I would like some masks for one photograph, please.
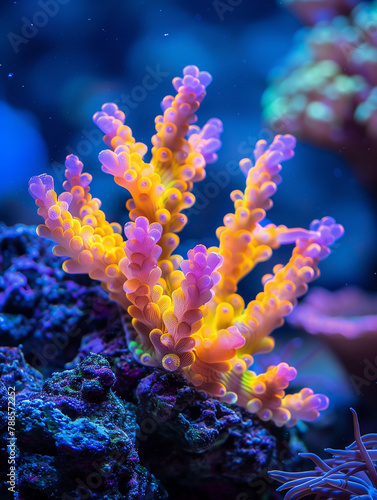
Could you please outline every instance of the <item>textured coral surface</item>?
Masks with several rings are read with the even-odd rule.
[[[265,373],[252,372],[253,356],[271,351],[275,343],[270,333],[281,325],[311,281],[319,275],[318,263],[330,253],[329,247],[343,234],[343,228],[329,217],[313,221],[308,230],[266,223],[266,212],[272,205],[271,198],[281,180],[281,163],[294,155],[295,140],[292,135],[276,136],[271,145],[262,140],[257,143],[254,153],[255,164],[248,158],[240,160],[240,168],[246,178],[246,189],[233,191],[234,212],[224,216],[224,225],[217,229],[218,246],[207,249],[203,244],[189,250],[186,261],[180,254],[173,254],[179,243],[178,235],[188,220],[182,211],[194,204],[193,185],[204,178],[206,164],[216,161],[222,127],[221,120],[212,118],[201,128],[195,125],[197,112],[212,76],[194,66],[186,66],[181,77],[172,79],[176,96],[166,96],[161,103],[163,114],[155,117],[156,133],[152,138],[151,161],[146,163],[147,145],[136,142],[122,112],[114,103],[106,103],[94,117],[94,121],[105,134],[104,141],[109,148],[99,154],[103,172],[113,175],[116,182],[132,195],[126,204],[131,221],[125,225],[123,238],[120,224],[107,222],[100,200],[90,194],[91,175],[83,172],[83,163],[74,155],[67,156],[64,192],[57,196],[51,176],[43,174],[30,180],[29,190],[46,222],[38,227],[38,235],[55,240],[54,254],[68,257],[62,268],[69,273],[88,273],[91,278],[100,280],[112,299],[119,303],[129,314],[125,320],[128,344],[136,359],[146,366],[160,367],[182,374],[199,389],[230,403],[236,403],[265,421],[273,420],[276,425],[293,425],[299,420],[314,421],[328,405],[328,399],[306,387],[296,394],[286,394],[285,390],[296,375],[296,369],[284,363],[269,367]],[[284,244],[295,244],[291,257],[287,265],[276,265],[271,273],[263,277],[264,290],[247,305],[237,291],[238,282],[259,263],[270,258],[273,251]]]
[[[0,345],[17,346],[22,343],[27,362],[45,375],[50,375],[53,371],[63,369],[66,362],[71,361],[77,352],[81,336],[89,332],[99,331],[107,326],[115,308],[109,302],[106,295],[94,281],[82,275],[74,280],[60,269],[64,260],[54,257],[51,251],[51,243],[46,240],[37,240],[35,227],[20,225],[10,228],[0,224]]]

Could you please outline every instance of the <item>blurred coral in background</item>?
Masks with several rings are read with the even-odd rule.
[[[305,299],[296,308],[289,317],[288,321],[291,325],[302,328],[310,334],[341,335],[348,339],[353,339],[360,338],[369,334],[374,334],[377,342],[377,294],[369,293],[359,288],[350,286],[333,292],[319,288],[313,288]]]
[[[303,24],[308,25],[314,25],[321,21],[326,21],[333,18],[338,15],[348,15],[359,0],[283,0],[282,2],[284,6],[288,8],[294,15],[298,17]]]
[[[368,408],[368,397],[374,398],[376,393],[375,384],[377,377],[377,294],[363,290],[354,285],[333,291],[326,290],[321,288],[313,288],[305,298],[296,308],[288,318],[288,322],[293,326],[301,329],[308,333],[319,335],[324,343],[330,346],[336,357],[340,360],[347,372],[350,385],[358,396],[363,395],[362,404]]]
[[[264,117],[270,125],[288,133],[293,133],[305,140],[333,149],[348,158],[356,169],[356,175],[368,189],[375,191],[377,187],[377,38],[377,2],[366,3],[358,3],[349,14],[350,7],[357,2],[327,2],[299,0],[285,2],[300,19],[312,26],[302,30],[296,37],[296,45],[283,64],[272,72],[269,88],[265,92],[262,99]]]

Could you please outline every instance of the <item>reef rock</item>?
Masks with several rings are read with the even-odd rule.
[[[17,410],[18,484],[18,500],[40,500],[55,499],[74,500],[83,498],[120,500],[126,498],[132,500],[162,498],[160,489],[154,479],[140,463],[137,451],[135,447],[136,425],[134,408],[132,404],[122,402],[111,390],[115,377],[107,361],[101,356],[92,354],[72,370],[56,373],[46,381],[40,393],[20,402]]]

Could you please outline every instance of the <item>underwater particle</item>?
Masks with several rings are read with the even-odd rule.
[[[352,409],[355,441],[343,450],[339,450],[328,448],[324,451],[332,454],[332,458],[323,460],[313,453],[301,453],[301,457],[311,459],[316,466],[315,471],[295,472],[273,471],[269,472],[270,476],[280,482],[285,483],[276,490],[279,491],[289,490],[285,495],[285,500],[315,495],[321,498],[337,498],[365,500],[372,500],[377,498],[377,469],[375,463],[377,459],[377,434],[360,435],[360,431],[357,413]]]

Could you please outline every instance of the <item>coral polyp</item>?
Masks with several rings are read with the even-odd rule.
[[[124,308],[129,349],[140,363],[183,374],[197,389],[230,403],[236,403],[266,421],[271,420],[278,426],[295,424],[297,420],[314,421],[328,405],[328,398],[306,387],[296,394],[286,394],[285,390],[296,375],[296,369],[284,363],[269,367],[265,373],[258,374],[252,371],[254,356],[272,351],[275,344],[270,332],[281,326],[301,295],[307,291],[308,284],[319,275],[318,263],[330,253],[329,247],[343,234],[343,228],[330,217],[313,221],[308,229],[292,228],[265,222],[266,211],[272,207],[272,197],[281,181],[281,163],[294,156],[295,138],[290,135],[277,135],[269,146],[264,140],[257,143],[254,154],[256,163],[247,158],[240,161],[240,168],[246,176],[246,188],[231,192],[235,210],[224,217],[224,225],[217,229],[218,246],[209,248],[199,245],[189,251],[186,259],[175,252],[179,243],[178,234],[188,221],[183,211],[194,204],[193,185],[204,178],[206,165],[217,160],[222,124],[219,119],[211,119],[201,128],[194,125],[198,109],[212,76],[194,66],[184,68],[183,77],[172,79],[177,95],[165,97],[162,102],[163,114],[157,117],[150,162],[144,161],[148,146],[136,142],[122,112],[114,103],[106,103],[94,117],[94,121],[105,134],[104,141],[108,148],[99,154],[103,172],[113,175],[115,182],[132,195],[126,205],[131,219],[124,227],[124,238],[119,224],[108,222],[98,199],[90,194],[91,175],[83,172],[83,165],[75,155],[67,156],[64,192],[57,197],[52,177],[45,174],[31,179],[29,189],[45,222],[38,227],[38,235],[55,240],[54,254],[65,257],[64,270],[69,273],[88,273],[90,277],[100,281],[111,297]],[[263,277],[263,291],[247,304],[237,292],[238,284],[258,263],[268,260],[273,251],[284,244],[294,244],[292,255],[287,265],[276,265],[271,273]]]

